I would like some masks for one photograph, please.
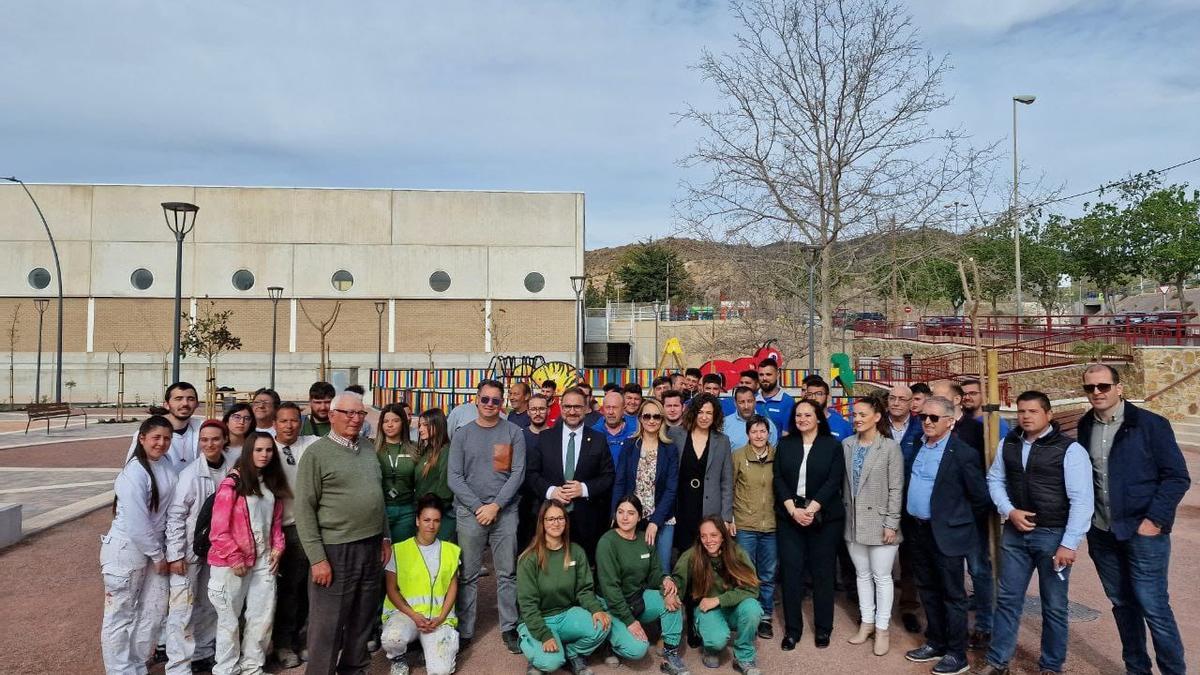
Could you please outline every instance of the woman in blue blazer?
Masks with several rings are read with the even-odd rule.
[[[663,569],[670,569],[674,530],[674,514],[678,477],[679,453],[678,448],[667,435],[664,409],[658,399],[646,398],[639,409],[637,428],[633,436],[626,440],[619,455],[614,485],[612,508],[615,512],[616,501],[626,494],[636,494],[644,506],[642,517],[645,522],[645,537],[647,544],[655,547]]]

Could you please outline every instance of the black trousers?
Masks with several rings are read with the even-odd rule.
[[[309,656],[306,672],[313,675],[344,675],[366,673],[370,662],[367,644],[372,637],[379,618],[378,608],[383,590],[381,553],[383,537],[377,536],[349,543],[325,545],[326,555],[332,569],[332,583],[327,588],[309,582],[309,621],[307,637]]]
[[[295,524],[283,527],[286,546],[279,565],[277,583],[277,600],[272,638],[275,649],[297,649],[304,644],[301,638],[301,633],[305,627],[308,615],[308,584],[310,576],[310,566],[299,539]]]
[[[828,634],[832,632],[837,549],[843,538],[844,520],[839,520],[802,528],[786,515],[778,518],[776,531],[786,635],[798,640],[803,632],[802,606],[805,593],[805,573],[812,578],[815,632]]]
[[[914,536],[912,550],[918,588],[927,623],[926,636],[928,644],[936,649],[965,659],[967,632],[967,602],[964,579],[965,556],[948,556],[941,553],[935,540],[929,521],[915,520],[911,529]]]

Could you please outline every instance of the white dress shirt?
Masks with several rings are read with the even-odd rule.
[[[573,469],[577,467],[582,449],[583,435],[585,428],[583,424],[573,429],[567,426],[564,421],[563,427],[562,440],[560,451],[561,460],[564,471],[564,477],[566,472],[568,445],[573,435],[575,439],[575,456]],[[552,486],[547,489],[545,497],[551,500],[554,491],[559,486]],[[582,497],[589,497],[587,484],[581,482],[582,488]]]

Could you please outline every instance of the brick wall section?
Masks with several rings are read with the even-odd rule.
[[[436,353],[482,352],[484,345],[484,325],[483,302],[475,300],[428,301],[409,300],[396,300],[396,351],[422,353],[431,345]],[[374,350],[374,342],[371,342],[370,350]],[[385,332],[385,351],[387,337]],[[374,315],[373,305],[371,311]]]
[[[11,348],[10,331],[16,311],[17,337],[14,351],[35,352],[37,348],[38,314],[32,298],[2,298],[0,302],[0,347],[6,352]],[[86,346],[87,300],[82,298],[64,298],[63,352],[83,352]],[[57,296],[51,299],[44,314],[43,327],[43,352],[54,352],[56,348],[57,314]]]
[[[493,347],[495,351],[508,353],[517,352],[535,354],[550,352],[575,352],[575,303],[571,301],[493,301]]]
[[[377,344],[377,325],[378,317],[373,300],[342,300],[336,323],[327,337],[327,345],[331,352],[375,352]],[[320,324],[330,317],[338,301],[309,299],[297,302],[296,335],[296,347],[298,352],[318,352],[320,345],[320,333],[305,316],[304,309],[312,320]],[[387,330],[385,309],[384,322],[384,336],[386,352]],[[269,325],[265,332],[269,338]]]

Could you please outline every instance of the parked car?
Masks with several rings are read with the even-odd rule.
[[[1131,311],[1113,315],[1109,321],[1111,325],[1136,325],[1141,323],[1149,316],[1144,312]]]
[[[939,335],[948,336],[965,336],[971,334],[971,323],[969,318],[960,316],[931,316],[923,318],[922,323],[926,334],[933,336]]]

